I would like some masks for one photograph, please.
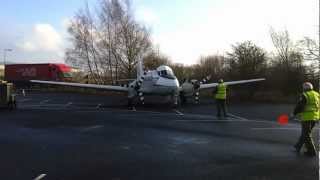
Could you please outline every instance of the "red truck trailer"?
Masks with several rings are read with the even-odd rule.
[[[68,66],[64,64],[54,64],[48,63],[50,64],[15,64],[5,65],[5,79],[6,81],[15,82],[26,82],[30,80],[36,80],[57,81],[69,81],[71,78],[71,68]]]

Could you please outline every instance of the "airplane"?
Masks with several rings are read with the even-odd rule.
[[[145,95],[152,95],[171,96],[174,106],[176,106],[185,102],[187,98],[191,98],[193,97],[196,104],[199,103],[199,98],[200,90],[213,88],[219,85],[216,83],[206,83],[210,77],[205,78],[201,81],[194,80],[188,81],[184,81],[181,86],[173,71],[169,66],[163,65],[160,66],[155,70],[144,71],[143,68],[142,60],[139,60],[137,64],[137,79],[135,79],[130,83],[126,86],[103,85],[91,84],[74,83],[66,82],[46,81],[38,80],[31,80],[30,82],[34,83],[54,85],[68,86],[86,88],[100,89],[109,91],[126,92],[128,95],[128,105],[130,108],[133,104],[133,100],[138,97],[141,103],[144,105]],[[226,82],[225,83],[226,85],[230,85],[248,83],[262,81],[266,78],[260,78],[256,79],[243,80]]]

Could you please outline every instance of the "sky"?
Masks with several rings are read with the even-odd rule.
[[[195,64],[201,56],[216,54],[222,55],[231,50],[232,45],[248,40],[269,51],[274,51],[269,33],[271,27],[278,31],[288,30],[291,38],[296,41],[306,36],[317,40],[319,25],[319,0],[132,0],[133,7],[136,19],[147,26],[151,31],[151,36],[159,50],[174,62],[186,64]],[[64,62],[64,51],[70,44],[67,30],[68,24],[78,10],[84,7],[86,2],[93,8],[97,5],[98,0],[56,0],[52,1],[36,0],[3,0],[0,9],[0,21],[2,25],[0,29],[0,51],[3,55],[3,49],[12,49],[13,51],[6,53],[6,60],[11,62],[24,63],[31,63]]]

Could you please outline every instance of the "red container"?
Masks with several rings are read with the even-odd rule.
[[[68,66],[64,64],[12,64],[10,65],[5,65],[5,80],[8,81],[12,82],[21,81],[38,80],[55,81],[67,81],[71,79],[71,68]]]

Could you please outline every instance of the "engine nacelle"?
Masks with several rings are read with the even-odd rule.
[[[195,103],[198,104],[200,100],[200,88],[201,84],[207,83],[211,77],[212,76],[207,76],[207,77],[202,80],[203,81],[193,80],[185,80],[183,84],[181,86],[182,92],[181,90],[180,96],[181,102],[184,103],[187,101],[187,98],[193,97]]]
[[[195,80],[190,80],[192,81],[186,81],[181,85],[181,89],[182,89],[180,93],[180,97],[182,104],[186,102],[188,98],[193,98],[195,103],[199,103],[199,96],[200,84],[199,82]]]

